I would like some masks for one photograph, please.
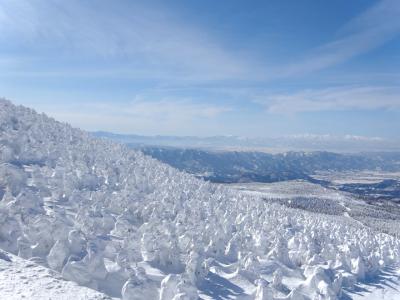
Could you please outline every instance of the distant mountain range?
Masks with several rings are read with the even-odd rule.
[[[310,152],[298,151],[292,151],[274,154],[257,151],[233,151],[228,145],[232,146],[234,140],[241,141],[244,146],[245,140],[241,140],[236,137],[211,137],[207,138],[189,137],[178,137],[156,136],[152,137],[128,135],[122,135],[100,132],[95,135],[122,142],[133,148],[139,148],[146,154],[151,156],[176,168],[213,182],[227,183],[242,182],[272,182],[297,179],[316,181],[309,176],[320,170],[342,171],[355,170],[353,171],[367,170],[400,171],[400,152],[336,153],[324,151],[314,151]],[[354,139],[348,139],[352,141],[365,141],[361,138]],[[224,149],[231,149],[231,151],[224,151]],[[326,137],[321,140],[329,139]]]
[[[317,171],[349,171],[372,170],[396,171],[400,170],[400,153],[373,153],[351,154],[340,154],[328,152],[289,152],[277,154],[271,154],[260,152],[226,151],[217,151],[193,149],[184,149],[161,147],[152,147],[149,146],[140,148],[144,153],[151,156],[176,168],[213,182],[227,183],[242,182],[272,182],[297,179],[303,179],[314,182],[310,176]]]
[[[237,183],[258,182],[267,183],[291,180],[303,180],[322,185],[322,186],[352,193],[359,196],[368,201],[389,200],[399,202],[400,196],[400,182],[397,176],[393,179],[384,179],[375,183],[348,183],[338,184],[329,179],[321,179],[313,175],[320,171],[324,171],[333,174],[340,172],[353,173],[356,179],[359,171],[376,171],[377,175],[387,172],[400,172],[400,153],[381,152],[352,154],[340,154],[329,152],[289,152],[277,154],[271,154],[259,152],[229,151],[218,151],[147,146],[140,148],[143,152],[178,169],[215,183]]]
[[[370,151],[400,151],[400,140],[393,140],[376,137],[369,137],[350,135],[339,136],[329,135],[316,135],[312,134],[294,135],[278,137],[254,138],[249,138],[237,136],[213,136],[207,137],[185,136],[152,136],[130,135],[118,134],[100,131],[92,133],[98,137],[103,137],[107,138],[137,147],[140,146],[162,146],[192,148],[204,148],[208,149],[257,151],[273,153],[291,151],[328,151],[342,153],[350,153]]]

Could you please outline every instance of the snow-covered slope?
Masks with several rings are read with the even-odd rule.
[[[58,273],[42,266],[33,261],[23,259],[8,253],[0,252],[0,290],[1,294],[0,298],[8,300],[21,299],[62,300],[111,300],[111,298],[105,295],[88,288],[80,286],[73,282],[64,280]]]
[[[114,297],[129,299],[195,299],[199,297],[217,299],[241,298],[258,299],[335,299],[342,294],[342,287],[350,288],[358,282],[375,275],[381,269],[399,262],[399,241],[392,236],[374,231],[345,216],[321,215],[289,208],[202,181],[118,144],[93,138],[88,134],[23,107],[17,107],[6,101],[0,99],[0,207],[0,248],[26,259],[32,259],[60,273],[64,278]]]

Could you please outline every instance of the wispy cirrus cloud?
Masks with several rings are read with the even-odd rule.
[[[319,89],[310,89],[302,90],[290,93],[285,93],[257,95],[254,97],[254,101],[265,106],[268,111],[272,113],[289,113],[327,111],[348,110],[363,110],[386,109],[400,109],[400,87],[371,86],[353,87],[349,87],[338,87]]]
[[[119,6],[107,1],[88,2],[80,1],[48,1],[40,0],[28,1],[23,0],[17,1],[5,0],[0,3],[0,42],[12,49],[28,49],[33,58],[39,60],[43,58],[52,60],[80,57],[104,59],[104,67],[108,74],[117,73],[122,69],[126,73],[147,77],[152,74],[156,77],[188,77],[221,79],[242,77],[250,70],[249,66],[234,52],[225,48],[217,40],[201,30],[179,20],[165,7],[154,7],[129,1]],[[116,67],[107,64],[110,60],[119,62]],[[41,66],[40,70],[46,73],[47,66]],[[80,74],[75,65],[74,72]],[[100,71],[93,66],[89,66],[94,70]],[[68,71],[69,66],[62,66]],[[55,71],[50,69],[50,73]]]
[[[329,42],[313,50],[305,57],[298,62],[283,67],[274,74],[279,77],[285,77],[309,73],[331,67],[374,49],[384,44],[395,37],[400,35],[400,4],[398,0],[382,0],[351,20],[338,31],[336,38]]]
[[[165,7],[127,2],[122,5],[113,5],[107,1],[98,1],[95,8],[93,3],[74,0],[68,1],[22,0],[18,1],[4,0],[0,3],[0,42],[13,48],[23,48],[31,50],[32,58],[39,60],[44,57],[48,63],[39,67],[18,69],[6,72],[12,76],[100,77],[115,77],[167,79],[171,82],[175,79],[183,81],[244,80],[252,82],[267,82],[272,79],[281,79],[314,72],[331,67],[378,47],[400,34],[400,6],[397,0],[382,0],[345,24],[330,41],[304,55],[300,55],[297,62],[285,65],[265,67],[263,62],[254,62],[251,57],[242,55],[231,48],[225,47],[219,38],[206,31],[181,20]],[[83,57],[100,59],[93,65],[68,65],[68,57]],[[67,61],[67,65],[57,66],[61,56]],[[115,65],[108,62],[117,61]]]

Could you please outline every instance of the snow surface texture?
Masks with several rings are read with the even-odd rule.
[[[256,195],[248,195],[202,181],[118,144],[93,138],[88,134],[28,109],[0,99],[0,207],[0,248],[26,259],[32,260],[61,274],[63,278],[114,297],[127,300],[140,299],[233,299],[337,299],[358,284],[378,275],[380,271],[399,263],[400,241],[393,236],[375,231],[346,216],[332,216],[312,213],[268,202]],[[3,280],[14,280],[13,273],[6,271]],[[30,299],[44,299],[31,293]],[[30,268],[21,261],[21,269]],[[3,258],[2,267],[8,263]]]
[[[62,300],[111,300],[111,298],[105,295],[88,288],[80,286],[73,282],[64,280],[58,273],[42,266],[32,261],[22,259],[11,254],[0,251],[0,299],[12,300],[13,299],[21,299]]]

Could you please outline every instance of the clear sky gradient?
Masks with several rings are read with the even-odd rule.
[[[98,1],[0,0],[0,96],[47,113],[53,117],[84,129],[151,135],[212,135],[273,136],[296,134],[319,134],[377,136],[398,139],[400,130],[400,0],[343,0],[327,1],[312,0],[289,1],[284,0],[248,1],[181,0],[161,1]]]

